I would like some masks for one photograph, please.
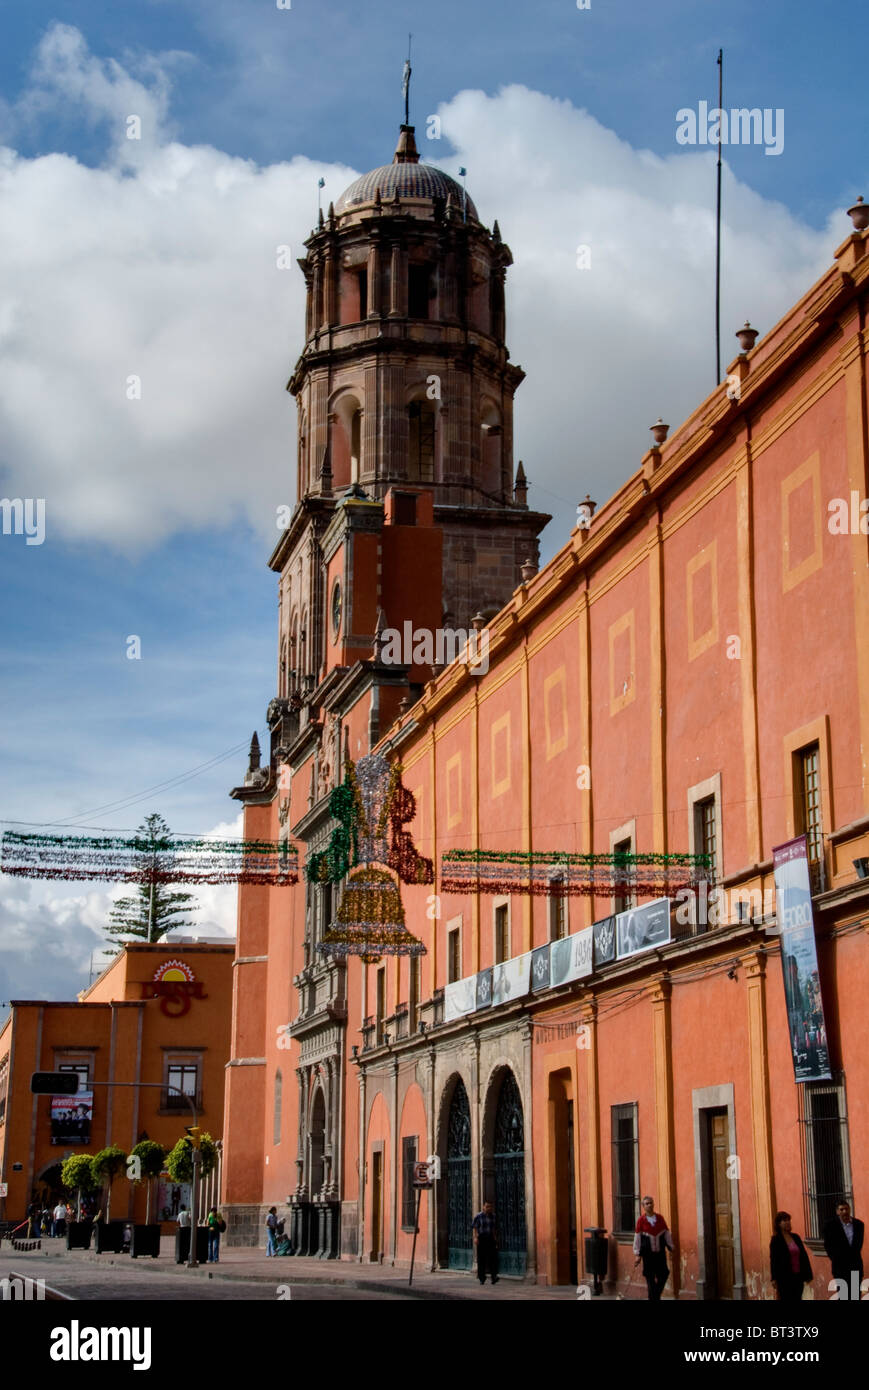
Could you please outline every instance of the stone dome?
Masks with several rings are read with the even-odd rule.
[[[403,127],[393,163],[370,171],[354,181],[342,194],[335,204],[336,216],[357,206],[373,202],[378,187],[383,204],[393,200],[397,192],[399,198],[442,198],[445,203],[451,193],[458,210],[462,209],[464,196],[468,217],[479,221],[476,209],[470,197],[464,195],[461,183],[437,168],[419,162],[419,155],[415,144],[413,127]]]

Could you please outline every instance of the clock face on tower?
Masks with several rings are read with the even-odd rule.
[[[333,630],[333,637],[336,641],[341,629],[342,606],[343,601],[340,581],[336,580],[332,588],[331,605],[331,618]]]

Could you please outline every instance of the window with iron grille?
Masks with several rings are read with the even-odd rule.
[[[817,1240],[822,1238],[824,1224],[836,1214],[836,1207],[842,1200],[853,1201],[849,1155],[848,1128],[844,1076],[839,1074],[829,1081],[803,1082],[797,1088],[800,1096],[804,1179],[805,1227],[807,1238]]]
[[[806,834],[808,859],[812,863],[820,861],[823,856],[823,838],[820,784],[820,768],[819,745],[815,743],[800,750],[797,755],[798,760],[799,782],[798,790],[800,831]]]
[[[376,1003],[375,1026],[375,1045],[379,1046],[383,1044],[384,1034],[385,1002],[386,990],[386,971],[384,966],[377,970],[376,979]]]
[[[709,866],[705,871],[711,882],[717,882],[718,873],[717,852],[717,822],[715,797],[711,796],[696,802],[694,806],[696,852],[707,856]]]
[[[409,433],[408,480],[431,483],[434,479],[435,439],[435,411],[424,402],[416,401],[409,405]]]
[[[509,930],[508,907],[506,903],[495,908],[494,958],[496,965],[509,959]]]
[[[632,852],[632,840],[630,837],[616,843],[612,848],[614,874],[630,873],[630,864],[619,863],[618,856],[630,856]],[[613,897],[613,913],[619,913],[628,910],[636,905],[636,897],[623,887],[618,887]]]
[[[611,1107],[613,1214],[613,1234],[620,1235],[633,1234],[639,1213],[638,1103],[626,1103]]]
[[[461,954],[460,927],[455,927],[448,932],[448,983],[453,983],[461,978]]]
[[[179,1063],[168,1064],[166,1077],[167,1085],[176,1089],[166,1091],[165,1100],[165,1109],[189,1110],[185,1097],[196,1098],[198,1090],[199,1067],[197,1063]]]
[[[418,1137],[403,1137],[402,1142],[402,1229],[411,1231],[415,1229],[416,1207],[416,1191],[413,1185],[414,1169],[417,1159]]]
[[[420,985],[421,965],[420,956],[410,957],[409,964],[408,1017],[408,1029],[410,1034],[414,1034],[418,1030],[419,1018]]]
[[[549,913],[550,940],[559,940],[567,935],[567,921],[566,900],[563,894],[564,878],[560,875],[556,875],[550,880]]]

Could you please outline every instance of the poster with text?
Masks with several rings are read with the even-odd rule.
[[[772,850],[776,893],[776,912],[781,944],[781,956],[790,1042],[796,1082],[831,1079],[824,1015],[819,977],[806,840],[804,834]]]
[[[581,978],[592,973],[592,949],[593,941],[592,928],[590,927],[552,943],[550,960],[551,982],[553,987]]]

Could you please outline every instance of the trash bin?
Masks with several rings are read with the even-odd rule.
[[[184,1227],[176,1229],[175,1248],[175,1264],[185,1264],[189,1258],[190,1246],[190,1227]],[[208,1228],[200,1225],[197,1229],[196,1256],[198,1263],[207,1263]]]
[[[602,1280],[607,1275],[609,1254],[609,1243],[605,1228],[585,1228],[586,1235],[585,1242],[585,1261],[586,1271],[593,1276],[593,1291],[596,1296],[602,1294]]]

